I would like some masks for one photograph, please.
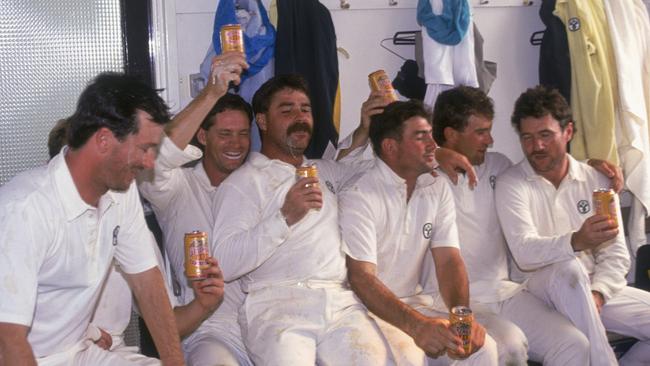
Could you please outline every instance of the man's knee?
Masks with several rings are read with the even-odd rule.
[[[516,331],[511,332],[494,339],[497,343],[498,356],[499,360],[499,365],[525,365],[528,359],[528,342],[523,332],[517,328]]]

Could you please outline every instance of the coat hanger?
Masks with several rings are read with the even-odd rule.
[[[420,33],[420,31],[401,31],[395,33],[393,37],[389,38],[382,39],[380,42],[380,46],[389,52],[405,61],[408,59],[403,56],[388,47],[384,43],[391,40],[393,45],[415,45],[415,37],[417,33]]]

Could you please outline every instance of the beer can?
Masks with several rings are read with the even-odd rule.
[[[209,264],[207,260],[210,254],[209,251],[209,246],[206,232],[198,231],[193,231],[184,235],[185,257],[185,269],[186,277],[190,280],[201,280],[207,278],[206,270],[209,268]]]
[[[471,352],[471,332],[473,319],[473,315],[472,311],[469,307],[463,306],[456,306],[451,309],[449,317],[450,322],[452,327],[456,332],[457,335],[461,338],[464,350],[467,355]]]
[[[609,216],[610,219],[614,221],[616,225],[618,225],[616,204],[615,195],[614,191],[611,189],[604,188],[600,189],[593,190],[593,203],[595,215],[596,214]]]
[[[380,69],[368,75],[370,87],[372,91],[382,91],[387,92],[388,96],[393,102],[398,100],[391,82],[386,72]]]
[[[296,180],[298,180],[302,178],[314,177],[318,178],[318,170],[316,164],[312,164],[307,166],[303,166],[296,168]],[[316,186],[318,186],[318,183],[315,183]]]
[[[244,41],[242,29],[240,24],[227,24],[221,27],[220,34],[220,38],[222,53],[232,51],[240,52],[244,53]]]

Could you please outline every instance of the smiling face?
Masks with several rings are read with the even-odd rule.
[[[519,133],[522,149],[527,159],[535,172],[543,176],[552,175],[556,175],[566,170],[567,156],[566,144],[571,140],[573,133],[573,124],[569,122],[563,131],[558,121],[553,118],[549,113],[543,117],[539,118],[533,117],[526,117],[521,120]]]
[[[292,156],[301,156],[310,142],[313,131],[313,120],[311,110],[311,104],[308,96],[301,91],[287,88],[279,91],[272,96],[269,106],[268,111],[257,115],[257,121],[262,132],[263,140],[263,150],[270,148],[281,151]]]
[[[487,149],[492,145],[494,141],[491,135],[492,121],[485,117],[478,115],[471,115],[468,119],[467,126],[461,131],[457,131],[450,127],[447,127],[446,135],[447,147],[448,147],[466,156],[472,165],[480,165],[484,162]]]
[[[122,141],[117,140],[109,131],[112,141],[112,146],[105,161],[104,168],[102,172],[104,183],[107,188],[112,190],[121,191],[127,190],[135,178],[136,174],[145,169],[153,169],[163,132],[163,126],[152,121],[151,115],[139,109],[136,113],[136,119],[138,126],[138,132],[134,134],[130,134]]]
[[[204,164],[209,164],[217,171],[227,175],[242,165],[247,156],[250,146],[250,122],[247,115],[243,111],[227,109],[222,112],[218,113],[214,116],[214,122],[208,130],[200,129],[197,135],[199,142],[205,146]]]

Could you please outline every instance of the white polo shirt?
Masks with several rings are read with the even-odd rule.
[[[346,278],[345,260],[341,248],[341,239],[338,223],[338,208],[336,194],[342,185],[359,170],[355,167],[325,160],[305,160],[306,164],[313,163],[317,165],[320,184],[323,194],[323,207],[319,210],[311,210],[298,222],[289,228],[280,212],[289,188],[296,182],[295,167],[282,161],[269,159],[260,153],[252,152],[247,162],[234,172],[221,184],[214,209],[215,221],[212,238],[226,281],[242,277],[242,288],[246,292],[272,285],[293,284],[307,280],[331,283],[343,283]]]
[[[341,230],[344,241],[344,252],[353,259],[372,263],[376,265],[379,279],[398,297],[409,304],[432,305],[431,296],[435,299],[434,308],[446,311],[444,303],[437,292],[438,287],[436,275],[431,276],[429,285],[436,293],[424,294],[419,280],[424,270],[424,262],[432,259],[431,249],[439,247],[449,247],[458,248],[458,235],[456,227],[453,197],[446,180],[425,173],[419,177],[411,197],[408,203],[406,182],[381,160],[377,158],[373,167],[354,183],[342,191],[339,197]]]
[[[469,188],[467,175],[459,175],[458,185],[449,184],[453,193],[456,209],[456,221],[458,229],[462,255],[468,272],[470,284],[470,299],[477,302],[488,303],[499,302],[509,298],[521,289],[521,285],[509,280],[508,265],[508,249],[496,213],[494,193],[496,177],[512,165],[511,161],[502,154],[495,152],[488,152],[482,165],[474,166],[478,179],[478,184],[473,190]],[[440,173],[444,177],[448,178],[446,174]]]
[[[65,150],[53,158],[46,168],[38,168],[14,179],[18,184],[10,182],[0,189],[0,322],[20,324],[30,327],[28,339],[37,358],[67,350],[82,339],[92,316],[102,284],[115,256],[126,273],[140,273],[157,265],[151,245],[144,245],[151,237],[146,225],[135,183],[125,192],[108,192],[101,197],[97,208],[88,205],[80,197],[64,159]]]
[[[211,206],[219,188],[212,186],[201,160],[193,167],[181,168],[184,164],[202,158],[201,149],[189,144],[184,150],[180,150],[166,135],[162,141],[152,178],[148,180],[139,180],[140,193],[150,202],[163,233],[165,250],[177,282],[181,287],[180,304],[187,304],[194,299],[194,294],[184,273],[184,234],[196,230],[207,232],[210,242],[214,220]],[[214,327],[223,328],[234,328],[235,334],[239,334],[237,320],[238,309],[243,302],[244,296],[237,281],[225,284],[225,293],[223,302],[207,321],[202,323],[198,330]],[[210,253],[216,257],[214,247]],[[222,261],[218,258],[220,266],[224,266]]]
[[[571,235],[579,230],[585,220],[594,215],[592,195],[594,189],[609,187],[609,179],[586,164],[579,162],[569,155],[569,171],[558,188],[544,178],[536,174],[526,158],[506,171],[498,178],[496,187],[497,211],[507,241],[517,265],[524,271],[533,271],[547,265],[578,257],[590,276],[592,290],[601,292],[607,300],[626,285],[625,277],[630,265],[629,255],[625,243],[623,227],[619,227],[618,237],[602,244],[594,250],[574,252],[571,243]],[[622,223],[619,209],[617,222]]]

